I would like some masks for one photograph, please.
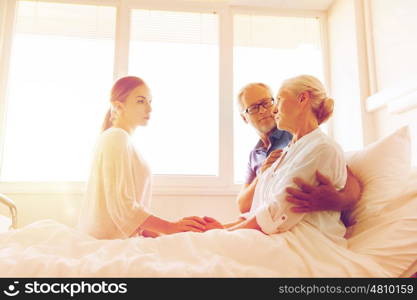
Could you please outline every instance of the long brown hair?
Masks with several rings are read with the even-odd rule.
[[[115,82],[111,90],[110,103],[113,103],[114,101],[125,102],[128,96],[131,91],[139,86],[146,84],[141,78],[133,76],[127,76],[119,79]],[[112,110],[110,107],[106,114],[102,127],[102,131],[104,131],[111,127],[112,127]]]

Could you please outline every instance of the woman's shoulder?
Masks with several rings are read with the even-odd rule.
[[[99,138],[102,141],[106,142],[123,141],[128,141],[129,139],[129,135],[124,129],[112,127],[102,132]]]
[[[117,150],[120,151],[122,147],[123,148],[128,148],[130,144],[130,137],[128,133],[124,130],[120,128],[116,128],[112,127],[102,132],[98,139],[98,147],[105,151]]]
[[[325,161],[330,160],[341,162],[345,163],[345,156],[342,147],[332,138],[327,136],[318,144],[317,151],[319,154],[320,152],[321,160]]]
[[[309,141],[310,151],[311,152],[313,152],[317,154],[321,153],[324,156],[331,155],[331,154],[339,156],[344,157],[344,153],[340,145],[332,138],[320,130],[319,130],[314,134],[314,138]]]

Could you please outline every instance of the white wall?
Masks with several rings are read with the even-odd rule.
[[[5,18],[6,6],[6,1],[0,1],[0,53],[1,55],[2,43],[3,45],[4,29]]]
[[[407,79],[410,77],[416,77],[417,63],[416,57],[417,53],[417,1],[413,0],[370,0],[372,31],[374,44],[377,89],[380,90],[389,86],[398,81]]]
[[[360,75],[358,66],[359,62],[356,27],[355,8],[355,4],[353,0],[336,0],[330,8],[328,12],[328,30],[329,44],[330,66],[330,77],[331,95],[335,100],[335,104],[334,115],[332,119],[333,125],[333,134],[336,140],[340,143],[344,150],[348,151],[362,148],[363,144],[361,107],[361,90],[359,78]]]
[[[389,113],[385,107],[370,113],[365,110],[366,98],[372,94],[400,84],[413,78],[417,89],[417,18],[417,0],[335,0],[329,10],[328,15],[331,90],[336,102],[334,125],[334,136],[347,151],[351,148],[361,148],[361,138],[365,145],[385,136],[400,127],[406,125],[410,126],[413,143],[413,163],[417,166],[417,109],[411,110],[396,114]]]
[[[1,46],[2,39],[4,35],[4,28],[6,13],[7,1],[2,0],[1,2],[0,0],[0,44]]]
[[[377,92],[389,87],[394,86],[410,78],[415,78],[417,88],[417,17],[417,1],[413,0],[370,0],[370,19],[372,27],[375,69],[375,79]],[[413,142],[414,152],[414,162],[417,166],[417,109],[398,114],[388,114],[386,107],[374,113],[374,117],[376,126],[377,137],[382,137],[395,129],[407,124],[410,125]]]

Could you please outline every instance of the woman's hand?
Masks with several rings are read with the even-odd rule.
[[[155,238],[160,236],[160,234],[149,230],[143,230],[141,233],[142,236],[148,238],[148,237],[151,238]]]
[[[171,222],[152,215],[150,215],[140,226],[141,229],[150,232],[164,234],[170,234],[189,231],[200,232],[204,232],[205,230],[206,222],[202,218],[196,217],[190,217],[184,218],[176,222]]]
[[[174,233],[191,231],[196,232],[202,232],[206,231],[206,223],[202,218],[195,216],[191,216],[193,217],[186,217],[176,222],[172,223],[171,227],[169,230],[169,234]]]
[[[277,159],[281,157],[283,151],[282,149],[278,149],[273,151],[268,155],[268,156],[260,168],[260,172],[262,173],[272,165]]]
[[[219,222],[216,219],[209,217],[206,216],[203,218],[206,223],[206,230],[217,229],[224,229],[225,227]]]

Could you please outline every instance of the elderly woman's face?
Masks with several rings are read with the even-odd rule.
[[[300,103],[298,99],[298,95],[296,95],[291,91],[285,88],[280,90],[277,96],[277,104],[274,111],[275,115],[275,119],[277,126],[279,129],[288,131],[293,133],[297,130],[300,119],[300,114],[301,112],[300,107]]]

